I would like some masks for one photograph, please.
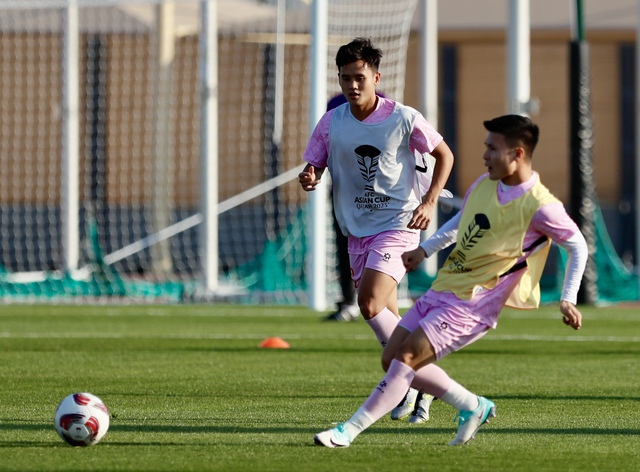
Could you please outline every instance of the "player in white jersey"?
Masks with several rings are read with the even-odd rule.
[[[358,306],[363,317],[372,329],[381,345],[385,345],[399,320],[397,286],[406,272],[401,257],[404,252],[419,245],[419,230],[426,230],[436,210],[438,198],[450,174],[454,157],[441,135],[414,109],[375,94],[382,74],[378,71],[382,52],[367,39],[358,38],[339,48],[336,59],[340,87],[348,103],[327,112],[321,119],[313,132],[303,158],[308,163],[299,175],[299,181],[304,191],[314,191],[327,167],[333,180],[333,200],[336,217],[342,231],[349,239],[348,243],[352,277],[358,292]],[[414,152],[431,154],[435,159],[432,183],[422,196],[415,193],[416,168]]]
[[[490,329],[496,327],[499,313],[505,305],[534,308],[539,302],[539,279],[551,239],[565,249],[569,255],[560,306],[563,323],[577,330],[582,326],[582,316],[576,305],[577,294],[588,255],[586,241],[559,201],[540,183],[539,176],[532,169],[531,158],[538,140],[538,127],[528,118],[517,115],[507,115],[484,122],[487,133],[483,158],[488,172],[476,181],[467,193],[461,211],[419,247],[402,255],[407,270],[413,270],[423,259],[452,244],[456,244],[429,291],[418,300],[400,322],[384,349],[382,360],[386,375],[350,420],[313,437],[316,444],[331,447],[346,447],[364,430],[393,408],[409,386],[431,394],[457,409],[458,431],[451,445],[467,444],[482,425],[495,415],[496,407],[492,401],[472,393],[450,378],[435,362],[481,338]]]

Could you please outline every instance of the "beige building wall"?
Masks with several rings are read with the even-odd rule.
[[[456,164],[456,184],[462,193],[484,170],[482,159],[483,143],[486,133],[481,122],[507,112],[507,80],[506,47],[504,35],[498,31],[474,35],[467,33],[456,39],[456,34],[446,35],[446,44],[457,47],[457,82],[456,137],[457,143]],[[531,95],[538,98],[541,104],[539,113],[531,117],[541,128],[541,139],[534,156],[534,167],[540,174],[543,181],[558,198],[568,205],[570,194],[570,121],[569,70],[570,60],[569,39],[562,34],[532,34],[531,57]],[[597,194],[603,204],[616,205],[619,198],[620,162],[620,118],[619,37],[608,39],[605,34],[590,43],[590,70],[592,90],[591,102],[594,125],[594,170]],[[405,102],[413,106],[418,106],[418,38],[414,36],[410,43]]]
[[[61,130],[60,38],[56,35],[5,35],[0,43],[0,69],[5,87],[15,83],[14,90],[4,90],[2,122],[3,135],[0,144],[0,203],[58,203],[60,194]],[[150,52],[150,38],[144,35],[103,35],[108,53],[105,94],[107,171],[106,196],[108,203],[119,205],[139,205],[147,202],[152,193],[154,134]],[[264,181],[264,140],[261,110],[262,96],[263,44],[239,38],[220,41],[220,122],[220,201],[224,200]],[[506,51],[504,32],[461,33],[450,32],[441,36],[441,43],[457,47],[456,174],[458,191],[464,191],[484,170],[482,157],[485,132],[481,121],[507,112]],[[565,34],[533,33],[531,52],[531,93],[541,101],[540,113],[532,117],[541,126],[541,140],[534,157],[534,165],[551,191],[567,204],[570,190],[569,95],[569,44]],[[597,193],[602,203],[615,206],[619,200],[620,162],[620,121],[619,44],[629,39],[619,34],[601,34],[591,42],[592,107],[595,127],[594,168]],[[200,159],[199,148],[200,116],[197,65],[198,44],[195,35],[177,39],[172,98],[173,112],[172,152],[175,157],[173,196],[180,205],[198,206],[199,199]],[[282,172],[299,165],[308,139],[309,67],[306,44],[287,45],[284,109],[285,126],[282,144]],[[417,107],[420,81],[418,74],[418,35],[411,35],[406,76],[405,103]],[[286,185],[281,196],[289,203],[300,203],[307,198],[294,182]],[[81,179],[81,194],[87,194],[84,161]],[[81,139],[81,155],[84,160],[88,142]],[[81,57],[86,58],[86,41],[82,41]],[[81,133],[85,133],[87,124],[81,123]],[[85,86],[85,76],[81,76],[81,86]],[[88,104],[81,102],[81,113]],[[84,62],[80,73],[85,74]]]
[[[56,35],[42,34],[35,43],[32,35],[15,33],[3,35],[0,41],[0,85],[2,92],[2,114],[0,118],[0,203],[16,205],[57,202],[60,196],[59,185],[61,174],[61,84],[59,80],[50,80],[51,71],[59,71],[61,44],[60,38]]]

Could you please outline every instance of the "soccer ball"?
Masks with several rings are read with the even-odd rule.
[[[98,443],[108,431],[109,425],[109,413],[101,399],[89,393],[75,393],[64,398],[57,407],[54,420],[56,431],[64,441],[73,446],[90,446]]]

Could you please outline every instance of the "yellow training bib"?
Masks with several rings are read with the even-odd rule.
[[[438,291],[450,291],[462,299],[470,300],[476,287],[495,288],[501,276],[518,269],[525,271],[518,286],[506,304],[519,308],[533,308],[539,305],[539,282],[549,248],[549,238],[542,238],[531,248],[523,248],[523,239],[533,217],[540,206],[557,200],[539,181],[523,195],[503,205],[499,203],[497,193],[498,181],[492,181],[487,177],[474,188],[468,198],[462,213],[458,230],[456,245],[440,270],[431,288]],[[530,254],[523,264],[515,267],[516,261]]]

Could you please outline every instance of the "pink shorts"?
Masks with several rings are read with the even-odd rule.
[[[400,256],[405,252],[416,248],[420,242],[420,236],[418,232],[399,231],[386,231],[376,235],[359,238],[349,237],[349,252],[352,278],[357,289],[359,285],[365,268],[376,270],[392,277],[398,284],[407,272]]]
[[[432,345],[437,361],[451,353],[459,350],[483,337],[491,327],[482,324],[463,307],[446,304],[428,297],[428,293],[418,299],[415,303],[400,320],[399,325],[412,332],[419,327],[423,330]]]

